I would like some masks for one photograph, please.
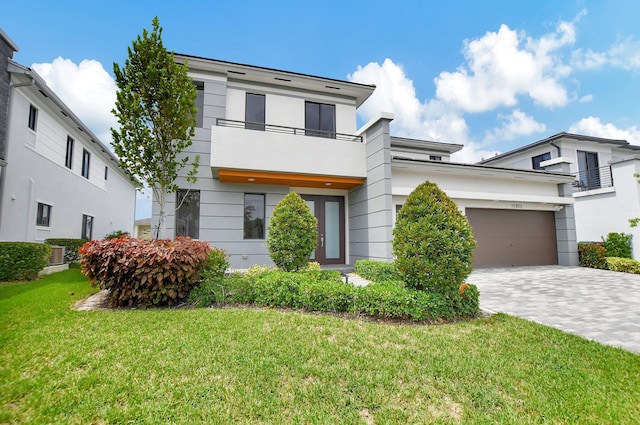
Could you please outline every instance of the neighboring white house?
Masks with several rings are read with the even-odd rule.
[[[75,238],[98,239],[115,230],[133,232],[135,211],[135,187],[119,167],[117,159],[109,150],[59,98],[36,72],[11,60],[12,54],[18,47],[0,30],[0,51],[3,57],[0,84],[0,105],[6,105],[6,114],[0,127],[0,154],[2,169],[0,176],[0,240],[41,242],[48,238]],[[11,55],[4,57],[10,49]]]
[[[630,228],[629,219],[640,216],[640,185],[634,175],[640,173],[640,146],[630,144],[626,141],[602,138],[566,133],[560,133],[531,144],[482,161],[481,164],[487,164],[525,169],[560,169],[574,175],[573,191],[577,237],[577,241],[600,241],[611,232],[631,233],[634,259],[640,259],[640,228]]]
[[[460,145],[391,137],[388,128],[394,116],[384,113],[358,130],[355,110],[376,90],[374,86],[248,65],[177,54],[177,62],[188,62],[190,73],[198,89],[198,126],[193,144],[185,154],[201,156],[198,182],[190,188],[182,176],[178,181],[181,189],[166,209],[171,212],[177,199],[188,195],[176,214],[168,219],[168,237],[187,235],[207,241],[231,254],[231,267],[238,268],[271,263],[265,244],[269,219],[275,205],[289,192],[295,191],[304,198],[318,219],[318,239],[313,258],[323,264],[352,264],[358,259],[392,260],[392,230],[396,212],[408,194],[426,178],[438,184],[454,199],[471,221],[479,243],[473,258],[477,266],[544,264],[577,264],[577,251],[570,185],[574,177],[562,173],[514,170],[497,167],[449,163],[450,154],[460,149]],[[152,228],[158,224],[158,204],[153,202]],[[501,231],[504,224],[509,224],[512,233]]]

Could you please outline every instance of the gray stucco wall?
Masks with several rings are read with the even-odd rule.
[[[13,55],[13,48],[5,41],[3,37],[0,37],[0,159],[6,159],[5,152],[8,112],[10,81],[10,75],[8,71],[8,61]]]
[[[391,159],[389,125],[390,119],[381,119],[366,130],[365,136],[367,160],[367,176],[365,184],[349,191],[349,238],[350,256],[349,263],[353,264],[357,259],[371,259],[383,261],[389,261],[393,259],[391,250],[392,230],[392,208]]]
[[[565,205],[561,210],[555,212],[555,221],[557,246],[558,264],[568,266],[578,266],[578,255],[576,226],[574,209],[574,205]],[[559,163],[546,167],[546,171],[566,173],[569,173],[569,163]],[[573,190],[570,183],[558,184],[558,194],[562,197],[572,197]]]

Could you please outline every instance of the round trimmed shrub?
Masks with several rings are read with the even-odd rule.
[[[267,245],[271,258],[278,267],[285,271],[297,271],[306,267],[312,252],[316,247],[317,241],[317,220],[302,198],[297,193],[291,192],[282,199],[274,208],[268,229]]]
[[[459,211],[457,205],[435,184],[426,180],[408,196],[405,203],[398,213],[395,227],[393,231],[393,252],[396,257],[395,265],[408,286],[420,290],[427,290],[447,294],[455,293],[471,272],[472,252],[476,245],[469,222],[465,216]]]

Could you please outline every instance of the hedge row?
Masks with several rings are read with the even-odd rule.
[[[32,280],[38,277],[38,272],[48,265],[51,254],[51,246],[46,244],[23,242],[0,242],[0,281]]]
[[[613,257],[607,257],[606,260],[609,270],[630,273],[636,274],[640,274],[640,262],[632,259],[627,258]]]
[[[463,285],[459,293],[446,295],[407,288],[398,282],[375,283],[362,287],[356,287],[342,282],[339,272],[326,270],[291,273],[280,271],[267,271],[259,274],[246,276],[236,275],[207,280],[192,291],[188,301],[199,307],[230,304],[250,304],[267,307],[282,307],[327,312],[345,312],[358,315],[418,321],[431,321],[450,320],[457,317],[472,317],[478,314],[478,292],[474,285]]]

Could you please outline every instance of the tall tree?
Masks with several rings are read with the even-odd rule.
[[[113,138],[112,145],[123,169],[134,182],[143,182],[151,188],[154,200],[159,203],[159,237],[166,237],[167,196],[178,191],[177,174],[190,163],[190,158],[182,153],[192,144],[191,139],[195,133],[197,111],[195,104],[197,92],[192,80],[187,73],[187,64],[179,65],[175,63],[173,52],[168,52],[162,41],[162,29],[156,16],[152,21],[153,29],[150,34],[145,28],[128,49],[128,58],[122,68],[114,62],[114,71],[118,88],[116,104],[112,112],[118,118],[120,129],[111,129]],[[195,184],[199,158],[196,154],[191,164],[191,168],[185,176],[189,184]]]

